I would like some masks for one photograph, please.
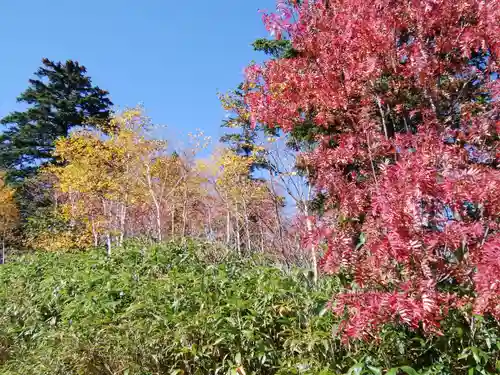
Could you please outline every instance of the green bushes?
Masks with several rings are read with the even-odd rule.
[[[331,321],[329,315],[317,316],[327,302],[329,286],[325,285],[322,292],[313,292],[305,277],[297,274],[286,276],[279,270],[249,261],[229,261],[223,265],[210,265],[197,258],[197,245],[183,246],[172,245],[144,250],[141,246],[129,247],[109,260],[97,252],[89,254],[41,254],[24,258],[0,270],[1,289],[0,294],[0,332],[3,363],[1,372],[11,374],[165,374],[186,372],[194,374],[223,373],[240,363],[259,374],[274,373],[280,368],[310,361],[312,365],[322,363],[330,350],[326,343],[330,335]],[[308,337],[303,355],[290,355]]]
[[[457,326],[443,338],[424,338],[396,327],[387,329],[381,343],[354,343],[344,347],[334,335],[335,323],[325,307],[336,286],[335,279],[324,279],[314,288],[306,275],[299,270],[284,273],[260,259],[227,259],[223,262],[207,262],[203,245],[192,243],[184,246],[173,244],[145,248],[141,245],[129,245],[109,260],[99,251],[83,254],[39,254],[24,257],[0,269],[0,374],[129,374],[221,374],[234,373],[237,366],[242,364],[247,374],[325,374],[379,374],[394,366],[404,366],[401,373],[417,370],[422,374],[454,374],[467,373],[469,368],[477,368],[477,373],[495,373],[495,360],[499,358],[498,328],[487,322],[476,322],[473,341],[467,328]]]

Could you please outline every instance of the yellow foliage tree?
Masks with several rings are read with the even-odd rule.
[[[148,139],[146,135],[150,122],[139,107],[125,111],[111,120],[112,133],[108,136],[99,132],[81,131],[60,139],[56,143],[55,154],[61,161],[60,165],[48,167],[48,171],[57,177],[58,187],[66,196],[66,202],[60,210],[72,221],[85,223],[94,240],[95,246],[99,243],[101,236],[105,238],[108,251],[110,255],[112,242],[120,246],[125,238],[129,209],[153,202],[157,211],[157,232],[161,234],[161,222],[159,218],[161,192],[158,192],[157,182],[166,146],[166,142]]]
[[[56,242],[55,246],[73,248],[85,245],[84,240],[95,245],[106,244],[109,256],[113,245],[121,245],[125,237],[139,235],[151,236],[161,242],[167,234],[171,237],[199,236],[224,241],[240,250],[264,249],[264,230],[269,233],[269,210],[273,209],[271,194],[267,183],[250,177],[255,156],[240,156],[229,150],[219,151],[209,163],[197,162],[198,153],[207,147],[210,139],[201,132],[190,134],[189,146],[174,154],[167,152],[167,142],[151,139],[148,134],[151,124],[140,108],[134,108],[117,115],[110,122],[111,131],[106,134],[98,131],[81,130],[56,141],[55,155],[60,162],[47,168],[43,171],[55,181],[57,211],[69,226],[68,236],[57,236],[62,240],[73,244]],[[51,238],[49,234],[39,238]]]
[[[5,263],[5,252],[7,239],[12,236],[14,230],[17,226],[19,222],[19,212],[14,199],[15,190],[9,187],[5,184],[4,173],[0,171],[0,233],[2,246],[1,263]]]
[[[270,196],[268,186],[262,181],[250,178],[250,170],[255,161],[254,156],[241,156],[228,149],[222,149],[217,152],[210,162],[200,162],[198,167],[206,171],[218,197],[222,200],[225,210],[226,244],[234,243],[240,253],[244,244],[248,252],[253,248],[252,233],[257,228],[252,228],[251,217],[264,215],[270,202]]]

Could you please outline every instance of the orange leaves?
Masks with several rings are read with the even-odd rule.
[[[0,172],[0,238],[4,239],[17,225],[19,221],[19,212],[16,203],[14,199],[15,190],[8,187],[5,183],[4,178],[4,174]]]

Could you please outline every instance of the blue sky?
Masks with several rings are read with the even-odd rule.
[[[27,86],[27,81],[40,64],[42,57],[57,60],[74,59],[86,66],[95,84],[109,91],[114,104],[121,108],[142,103],[153,122],[166,125],[168,130],[162,130],[161,137],[179,139],[181,135],[199,128],[216,138],[221,134],[220,125],[224,115],[217,98],[216,92],[233,88],[241,81],[244,67],[252,60],[260,60],[264,56],[253,51],[250,43],[257,38],[267,36],[258,9],[274,10],[274,0],[194,0],[188,1],[154,0],[5,0],[0,2],[0,29],[3,57],[0,61],[0,118],[17,107],[15,99]]]

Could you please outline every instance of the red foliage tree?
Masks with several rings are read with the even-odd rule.
[[[315,127],[322,128],[315,151],[304,156],[315,171],[313,184],[326,195],[331,214],[325,221],[330,226],[313,241],[328,241],[328,250],[320,263],[325,272],[345,274],[350,281],[345,291],[335,297],[332,306],[334,312],[345,318],[342,327],[346,338],[367,338],[375,335],[384,323],[399,323],[431,333],[439,333],[439,323],[453,307],[479,314],[489,314],[500,321],[500,174],[498,167],[500,88],[497,72],[500,53],[500,1],[496,0],[322,0],[305,0],[279,4],[277,13],[263,16],[265,23],[275,36],[289,38],[296,53],[295,58],[270,60],[261,66],[253,65],[247,69],[247,85],[251,90],[246,97],[254,121],[291,131],[312,114]]]

